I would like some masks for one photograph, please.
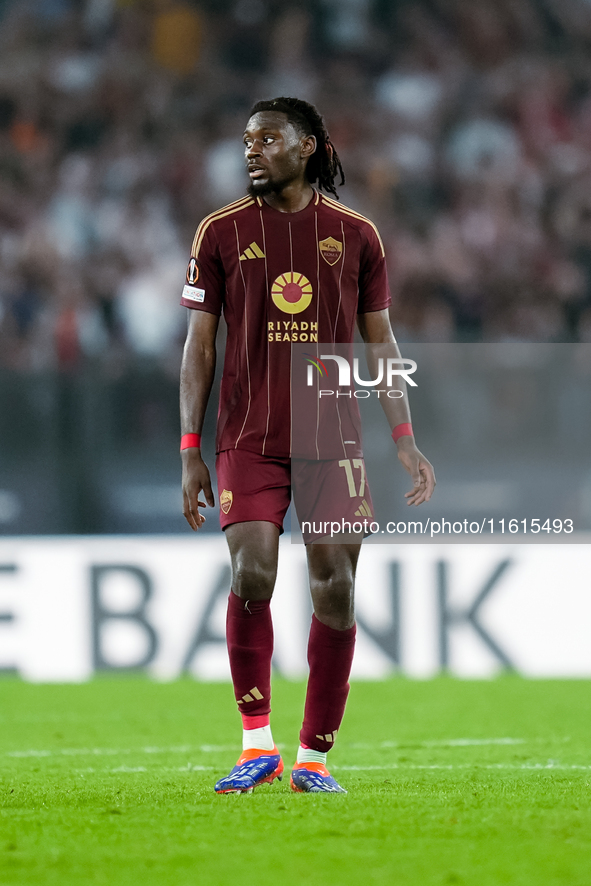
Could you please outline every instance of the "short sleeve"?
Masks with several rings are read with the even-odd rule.
[[[225,278],[219,255],[219,251],[212,224],[205,220],[197,230],[194,240],[181,299],[181,304],[187,308],[200,310],[220,316],[222,312],[225,290]]]
[[[358,313],[367,313],[382,310],[389,307],[391,303],[384,250],[380,237],[372,225],[366,224],[362,230],[362,244],[360,260]]]

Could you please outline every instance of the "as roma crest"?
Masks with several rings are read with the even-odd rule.
[[[220,496],[220,506],[223,513],[227,515],[232,505],[233,501],[233,494],[231,491],[224,489]]]
[[[319,249],[322,256],[329,265],[335,265],[341,257],[343,248],[342,243],[331,237],[329,237],[319,242]]]

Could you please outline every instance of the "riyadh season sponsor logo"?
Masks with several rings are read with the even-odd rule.
[[[323,382],[330,375],[325,361],[335,361],[338,371],[338,388],[352,388],[352,381],[361,387],[350,390],[319,389],[318,393],[319,399],[332,396],[365,399],[375,393],[379,399],[382,393],[395,400],[404,397],[404,392],[393,387],[395,379],[402,378],[409,386],[416,387],[417,383],[410,377],[417,369],[417,363],[410,359],[402,358],[382,357],[378,358],[376,368],[377,373],[374,379],[361,379],[358,358],[353,358],[352,365],[346,357],[333,354],[323,354],[319,356],[303,354],[307,364],[307,386],[312,387],[315,383],[315,369]],[[382,388],[377,386],[385,384]]]
[[[304,342],[318,342],[318,323],[313,321],[297,321],[293,320],[289,321],[268,321],[267,326],[267,334],[269,342],[289,342],[293,343]]]

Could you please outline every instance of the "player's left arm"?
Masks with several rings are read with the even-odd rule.
[[[436,482],[433,467],[417,447],[414,436],[404,435],[397,439],[398,458],[412,478],[414,489],[404,494],[408,504],[416,506],[431,498]],[[387,352],[387,356],[401,359],[400,352],[392,331],[388,309],[357,314],[357,322],[360,333],[366,345],[382,345],[384,348],[366,348],[369,367],[372,372],[374,368],[371,364],[377,361],[379,352]],[[401,424],[412,423],[405,381],[401,378],[400,383],[404,396],[396,399],[379,397],[391,430]]]

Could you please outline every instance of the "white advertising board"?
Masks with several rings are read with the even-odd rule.
[[[222,534],[198,537],[105,537],[7,538],[0,540],[0,670],[13,670],[30,681],[83,681],[102,669],[144,669],[156,679],[169,680],[187,672],[202,680],[230,679],[224,636],[225,605],[230,585],[229,557]],[[445,670],[462,677],[489,677],[506,667],[530,677],[591,677],[591,548],[579,537],[578,544],[522,545],[367,545],[361,552],[357,582],[358,640],[353,672],[355,678],[380,678],[397,671],[420,679]],[[285,677],[296,678],[306,674],[306,644],[311,613],[304,549],[283,537],[280,549],[280,566],[273,604],[275,631],[275,669]]]

